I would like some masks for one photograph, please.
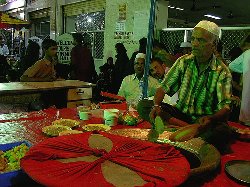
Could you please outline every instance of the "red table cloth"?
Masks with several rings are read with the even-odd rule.
[[[57,113],[59,110],[59,118],[79,119],[76,112],[76,109],[60,109],[50,108],[42,111],[27,113],[0,114],[0,142],[1,144],[13,142],[23,140],[27,140],[34,145],[42,141],[47,139],[48,137],[43,134],[41,130],[43,126],[50,125],[56,118]],[[189,178],[184,184],[184,186],[201,186],[212,187],[216,186],[225,187],[235,187],[242,186],[231,179],[225,174],[224,167],[226,162],[232,160],[250,160],[250,143],[238,140],[234,141],[231,146],[231,152],[227,154],[221,156],[221,165],[220,170],[208,176],[197,176],[193,178]],[[147,122],[143,122],[136,127],[141,128],[149,128],[150,126]],[[237,123],[230,122],[229,125],[240,128],[245,128],[245,127]],[[88,123],[100,123],[102,119],[91,119]],[[112,128],[130,128],[129,126],[121,125],[117,125]]]
[[[89,146],[88,140],[92,133],[83,133],[83,134],[64,136],[48,139],[32,147],[26,156],[22,159],[21,164],[22,168],[34,179],[44,185],[49,186],[113,186],[112,184],[106,181],[102,173],[102,164],[107,160],[126,167],[136,172],[146,182],[145,186],[175,186],[180,184],[187,179],[190,169],[189,163],[183,155],[173,147],[166,144],[162,145],[140,140],[136,140],[106,133],[101,132],[99,133],[112,141],[113,146],[110,152],[108,152],[103,149],[94,149]],[[77,162],[65,163],[59,162],[57,159],[73,158],[78,157],[89,156],[91,155],[99,155],[99,159],[92,162],[76,161]],[[112,173],[112,175],[116,175],[116,173]]]

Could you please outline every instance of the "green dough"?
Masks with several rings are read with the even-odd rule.
[[[155,130],[160,134],[162,134],[164,131],[164,123],[161,118],[162,117],[156,116],[155,121]]]
[[[179,133],[177,130],[176,134],[177,133],[175,137],[175,141],[176,139],[177,141],[182,139],[183,137],[187,137],[188,135],[188,138],[191,134],[193,130],[192,128],[188,128],[190,129],[181,130]]]

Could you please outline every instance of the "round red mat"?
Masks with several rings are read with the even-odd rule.
[[[165,144],[163,145],[119,136],[106,133],[100,132],[101,135],[111,140],[113,145],[112,149],[108,152],[103,149],[97,149],[89,147],[89,137],[93,134],[90,132],[87,133],[50,138],[32,147],[26,156],[21,161],[21,166],[29,176],[38,182],[46,186],[113,186],[115,186],[106,180],[102,172],[103,163],[108,162],[112,162],[136,172],[146,183],[144,186],[176,186],[184,182],[187,178],[190,171],[190,165],[184,156],[172,146]],[[91,156],[92,155],[98,156],[98,159],[92,162],[80,161],[64,163],[57,160],[62,159]],[[117,173],[110,173],[113,175],[117,175]]]

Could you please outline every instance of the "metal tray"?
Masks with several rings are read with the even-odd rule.
[[[225,165],[225,170],[228,175],[234,179],[242,183],[249,184],[250,184],[250,161],[242,160],[230,160],[232,161],[228,161]]]

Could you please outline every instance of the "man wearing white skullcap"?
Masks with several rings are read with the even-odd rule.
[[[134,64],[134,68],[135,74],[129,75],[124,78],[122,82],[121,86],[119,90],[118,95],[125,97],[128,104],[135,108],[137,108],[136,107],[138,103],[141,98],[142,91],[141,87],[140,82],[143,76],[144,72],[145,58],[145,54],[141,53],[138,53],[136,56]],[[157,87],[159,87],[160,86],[157,80],[157,79],[154,78],[150,76],[148,78],[148,96],[154,96],[156,92]]]
[[[220,34],[220,30],[218,26],[218,25],[213,22],[207,21],[208,20],[203,20],[199,22],[195,27],[195,28],[197,27],[202,28],[207,31],[213,34],[214,36],[219,38]]]
[[[154,97],[154,105],[149,115],[152,122],[156,116],[160,116],[166,125],[184,126],[192,124],[197,124],[192,126],[192,131],[188,138],[199,135],[209,142],[214,144],[219,147],[224,147],[221,144],[226,142],[231,135],[226,123],[229,113],[230,115],[231,94],[231,84],[232,78],[229,70],[226,65],[215,56],[214,52],[216,49],[217,40],[219,37],[220,29],[215,23],[205,20],[198,23],[194,28],[191,39],[192,50],[192,54],[188,54],[181,57],[177,60],[164,78]],[[175,107],[162,103],[165,94],[172,95],[178,91],[179,95],[179,99]],[[172,138],[172,140],[179,141],[184,141],[189,136],[181,134],[177,133]],[[145,116],[142,111],[138,111],[142,116]]]
[[[140,58],[145,60],[146,55],[143,53],[138,53],[135,58],[135,61]]]

